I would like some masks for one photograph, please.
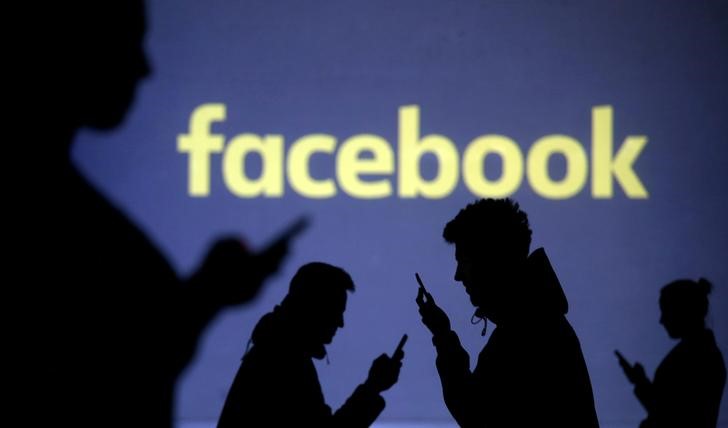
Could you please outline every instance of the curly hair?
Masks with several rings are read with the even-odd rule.
[[[460,245],[472,252],[479,253],[491,251],[496,248],[498,252],[521,257],[528,257],[532,232],[529,225],[527,214],[519,208],[519,204],[508,198],[504,199],[481,199],[462,208],[455,218],[448,222],[443,231],[443,237],[448,243]]]

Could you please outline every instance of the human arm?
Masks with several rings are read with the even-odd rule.
[[[238,238],[226,238],[216,242],[208,252],[198,270],[189,278],[181,282],[177,293],[170,297],[171,315],[168,321],[167,334],[177,343],[173,348],[177,350],[174,356],[173,366],[177,372],[181,371],[190,360],[196,349],[198,340],[203,330],[222,309],[246,303],[255,297],[267,278],[277,271],[288,250],[288,241],[280,241],[257,253],[250,252]]]
[[[475,420],[475,413],[482,413],[482,409],[476,409],[477,404],[473,402],[474,393],[473,376],[470,370],[469,355],[462,346],[456,333],[451,330],[451,325],[446,313],[437,305],[428,291],[421,284],[417,295],[416,300],[423,323],[433,335],[432,340],[437,352],[436,366],[439,374],[443,391],[444,400],[451,413],[460,426],[471,426]]]
[[[649,414],[654,407],[654,394],[652,384],[646,374],[643,366],[638,361],[631,365],[628,361],[619,351],[615,350],[615,354],[618,358],[619,364],[628,379],[634,386],[634,393],[640,402]]]
[[[404,354],[400,345],[391,358],[383,353],[373,361],[369,374],[365,382],[358,386],[342,407],[336,411],[333,417],[334,422],[331,426],[368,427],[373,423],[385,407],[385,402],[380,393],[389,389],[397,382]]]

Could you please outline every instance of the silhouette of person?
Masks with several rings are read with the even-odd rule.
[[[325,345],[331,343],[337,329],[344,326],[343,316],[345,309],[348,291],[354,291],[354,282],[343,269],[316,261],[301,267],[291,281],[288,295],[271,312],[263,316],[256,326],[251,337],[252,347],[245,355],[228,394],[218,424],[219,428],[270,426],[275,427],[299,426],[304,427],[365,427],[373,423],[386,405],[380,394],[396,383],[404,354],[400,349],[391,357],[384,354],[375,359],[365,382],[358,386],[342,407],[333,413],[325,402],[312,358],[321,359],[326,355]]]
[[[705,428],[717,426],[720,403],[726,380],[726,370],[722,355],[716,344],[713,332],[705,326],[705,318],[708,312],[708,295],[712,288],[710,282],[701,278],[697,282],[683,279],[672,282],[662,288],[659,301],[661,312],[660,322],[671,338],[680,340],[659,365],[651,383],[639,361],[632,365],[617,351],[620,364],[631,383],[635,385],[635,395],[648,413],[647,418],[640,423],[640,428],[683,427]]]
[[[109,132],[121,124],[132,103],[137,84],[151,72],[143,48],[145,29],[144,3],[140,0],[76,0],[44,4],[32,26],[45,30],[44,44],[31,54],[42,64],[43,78],[35,82],[43,96],[33,111],[35,139],[23,144],[30,165],[21,185],[21,197],[12,206],[18,211],[16,228],[22,232],[13,237],[13,269],[19,285],[20,325],[23,329],[17,348],[22,350],[22,391],[14,392],[25,399],[24,424],[30,426],[171,426],[175,379],[192,357],[201,331],[221,309],[249,301],[256,295],[265,278],[276,270],[289,245],[285,239],[259,254],[250,253],[238,239],[222,239],[212,247],[198,270],[188,278],[180,278],[147,236],[133,224],[119,208],[102,196],[71,162],[71,149],[75,134],[83,128]]]
[[[464,350],[446,314],[422,285],[416,299],[424,325],[434,334],[432,340],[437,352],[436,366],[440,376],[445,403],[457,423],[463,427],[491,427],[542,426],[587,428],[598,426],[590,380],[577,336],[565,316],[568,310],[567,300],[543,249],[538,249],[529,255],[531,232],[526,214],[511,199],[482,199],[465,207],[446,226],[443,234],[446,241],[455,245],[456,271],[454,280],[462,283],[476,309],[474,317],[490,320],[497,326],[480,354],[475,368],[471,373],[468,353]]]

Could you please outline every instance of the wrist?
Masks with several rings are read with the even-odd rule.
[[[376,386],[376,383],[370,378],[372,377],[368,377],[361,386],[365,391],[370,393],[374,395],[377,395],[382,392],[382,389]]]
[[[450,329],[446,329],[448,330],[443,329],[433,333],[432,341],[434,346],[438,348],[442,346],[446,346],[453,341],[457,340],[457,336],[455,332]]]

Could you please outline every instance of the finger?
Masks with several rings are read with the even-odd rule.
[[[419,288],[418,291],[416,299],[416,302],[421,308],[424,304],[424,292],[422,288]]]

